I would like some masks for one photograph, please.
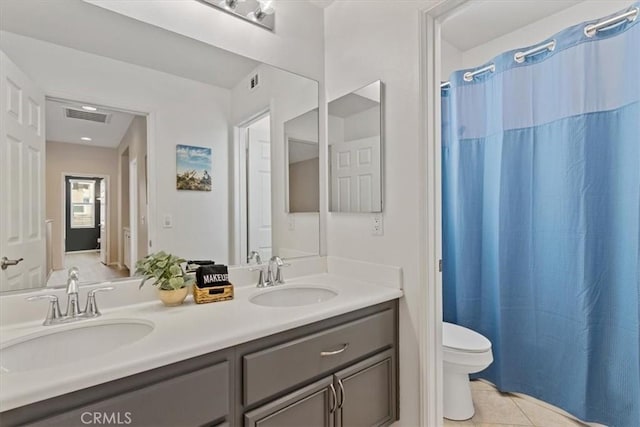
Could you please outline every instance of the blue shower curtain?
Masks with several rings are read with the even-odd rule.
[[[556,40],[555,50],[529,56],[522,64],[514,61],[515,50],[494,58],[495,72],[480,73],[468,83],[462,70],[451,75],[450,87],[442,91],[442,112],[444,320],[466,326],[487,336],[493,344],[494,364],[478,375],[496,384],[503,391],[522,392],[558,406],[581,419],[613,426],[640,427],[640,17],[589,36],[584,35],[585,23],[567,29],[545,41]]]

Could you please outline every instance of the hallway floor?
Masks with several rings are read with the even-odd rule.
[[[129,269],[119,269],[114,266],[106,266],[100,262],[99,252],[83,252],[81,253],[69,253],[65,254],[64,269],[53,271],[47,282],[47,286],[58,286],[66,284],[68,273],[68,269],[74,266],[79,268],[80,274],[80,282],[84,283],[105,281],[129,276]]]
[[[493,385],[478,380],[471,381],[472,396],[476,413],[470,420],[458,421],[444,420],[444,427],[462,426],[469,427],[518,427],[523,426],[546,427],[583,427],[588,425],[569,418],[561,414],[559,409],[555,412],[549,408],[552,406],[531,398],[525,399],[512,394],[499,392]]]

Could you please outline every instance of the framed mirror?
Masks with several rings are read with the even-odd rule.
[[[383,204],[383,106],[383,85],[381,81],[377,81],[328,103],[329,181],[329,208],[330,212],[361,213],[382,212]]]
[[[160,249],[190,260],[209,260],[230,265],[244,264],[254,250],[266,261],[272,254],[287,258],[319,254],[318,196],[306,182],[318,182],[317,169],[293,170],[295,183],[305,183],[292,212],[288,213],[290,147],[294,159],[310,157],[297,149],[297,141],[318,142],[318,85],[316,81],[121,15],[108,14],[109,24],[118,28],[121,36],[106,45],[100,32],[86,33],[86,27],[105,27],[105,10],[85,2],[43,2],[43,12],[53,17],[80,16],[84,19],[65,23],[65,37],[53,26],[42,26],[32,19],[28,2],[7,2],[1,8],[0,46],[3,70],[12,75],[3,83],[1,104],[10,106],[2,118],[2,133],[23,129],[21,136],[2,140],[0,150],[14,157],[32,159],[15,168],[2,168],[0,180],[24,186],[1,186],[0,203],[3,220],[0,224],[0,257],[25,260],[0,272],[0,292],[66,285],[68,267],[79,266],[81,282],[109,281],[132,275],[137,260]],[[296,133],[296,118],[305,125],[304,134]]]

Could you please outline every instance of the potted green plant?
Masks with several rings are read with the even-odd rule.
[[[149,255],[137,262],[135,274],[144,276],[140,284],[140,289],[148,280],[154,280],[152,285],[158,287],[159,295],[160,300],[167,306],[176,306],[183,303],[188,293],[188,287],[195,279],[187,277],[181,265],[185,260],[176,256],[161,251]]]

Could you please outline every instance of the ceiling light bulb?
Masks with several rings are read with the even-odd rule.
[[[81,108],[87,111],[97,111],[97,108],[91,106],[83,105]]]
[[[269,15],[274,13],[275,11],[275,1],[273,0],[258,0],[260,10],[265,14]]]
[[[81,137],[82,142],[83,141],[88,141],[86,142],[92,141],[92,138],[88,137]]]
[[[258,0],[259,7],[253,12],[251,12],[246,16],[250,19],[258,22],[264,19],[266,15],[270,15],[275,12],[274,1],[276,0]]]
[[[228,10],[235,10],[236,7],[239,2],[243,2],[246,0],[221,0],[219,4]]]

